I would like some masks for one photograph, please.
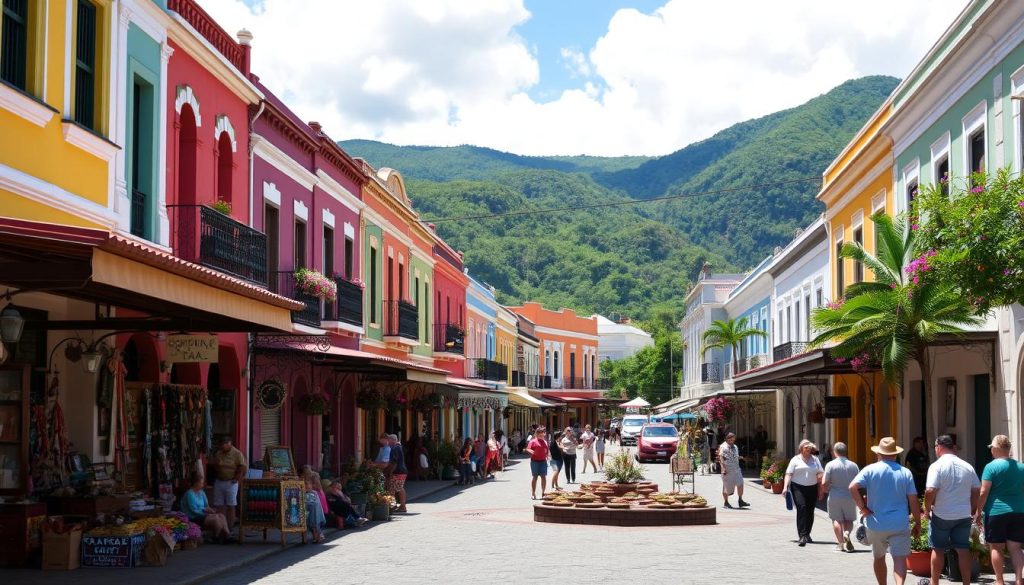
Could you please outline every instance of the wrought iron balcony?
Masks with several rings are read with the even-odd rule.
[[[303,303],[305,308],[291,313],[292,322],[320,328],[321,322],[321,299],[306,293],[297,286],[294,271],[279,271],[272,273],[271,290],[276,293]]]
[[[404,300],[384,302],[385,319],[384,328],[384,335],[390,337],[398,337],[418,341],[419,337],[419,326],[418,311],[416,306]]]
[[[434,352],[443,352],[461,355],[465,354],[464,345],[465,333],[461,326],[455,324],[435,323],[434,328]]]
[[[539,388],[544,389],[552,389],[556,381],[549,375],[539,376]]]
[[[808,342],[798,341],[791,341],[774,347],[773,354],[774,361],[778,361],[790,358],[807,352],[809,344]]]
[[[363,325],[363,287],[337,275],[334,279],[337,287],[337,295],[335,303],[325,302],[324,321],[338,321],[358,327]]]
[[[504,381],[508,380],[508,366],[499,362],[482,358],[468,359],[468,367],[469,377],[494,381]]]
[[[171,241],[176,255],[185,260],[203,265],[262,286],[275,285],[268,282],[267,261],[267,240],[266,235],[227,216],[209,207],[201,205],[168,205],[171,233]]]
[[[595,389],[608,390],[612,389],[612,383],[610,379],[603,378],[599,378],[592,381],[592,388]]]
[[[722,371],[721,364],[717,362],[701,363],[701,383],[720,383],[722,380]]]
[[[511,385],[517,387],[523,387],[535,389],[541,387],[541,376],[534,374],[528,374],[524,372],[516,370],[512,370],[512,381]]]
[[[586,378],[574,377],[563,378],[563,383],[562,387],[566,389],[588,389],[589,387]]]

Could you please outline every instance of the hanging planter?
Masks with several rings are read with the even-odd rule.
[[[321,416],[329,413],[331,408],[330,397],[325,393],[320,391],[304,395],[299,398],[298,405],[299,409],[306,414],[312,416]]]
[[[808,413],[808,422],[814,424],[819,424],[825,422],[825,418],[822,405],[819,402],[812,411]]]
[[[387,405],[387,400],[379,391],[372,387],[370,388],[363,388],[358,391],[356,395],[356,404],[358,408],[370,411],[384,409]]]
[[[722,397],[716,397],[711,399],[704,405],[704,409],[710,421],[717,423],[724,423],[731,419],[735,408],[733,403],[727,399]]]
[[[513,410],[512,406],[507,406],[502,409],[502,414],[504,418],[508,418],[512,416]]]
[[[337,296],[337,287],[335,282],[318,271],[305,268],[301,268],[295,272],[294,276],[296,283],[296,288],[301,292],[311,296],[329,301],[335,301]]]

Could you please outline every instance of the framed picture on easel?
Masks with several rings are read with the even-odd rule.
[[[266,446],[264,461],[264,465],[265,471],[269,471],[279,477],[293,477],[297,475],[294,459],[291,447],[278,445]]]

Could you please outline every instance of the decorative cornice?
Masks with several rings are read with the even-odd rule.
[[[38,100],[4,83],[0,83],[0,108],[7,110],[27,121],[40,127],[45,127],[59,111]]]
[[[62,120],[64,140],[96,157],[108,162],[112,161],[121,147],[115,144],[70,120]]]
[[[170,13],[173,23],[168,29],[169,38],[184,49],[195,60],[234,93],[238,97],[247,103],[254,104],[258,103],[263,97],[262,93],[230,62],[184,19],[178,13]]]
[[[311,190],[318,182],[318,177],[294,160],[263,136],[253,133],[250,138],[254,154],[258,156],[282,172],[305,189]]]
[[[317,185],[323,190],[354,213],[358,213],[366,204],[353,194],[329,175],[322,169],[317,169],[316,176],[318,181]]]

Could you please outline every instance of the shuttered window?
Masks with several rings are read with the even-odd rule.
[[[97,10],[95,5],[88,0],[78,0],[77,10],[75,80],[75,101],[74,121],[90,129],[95,129],[96,48],[97,44]]]
[[[261,448],[271,445],[277,445],[281,443],[280,439],[281,433],[281,409],[273,410],[260,410],[260,442]]]
[[[2,32],[0,32],[0,79],[24,91],[27,89],[28,39],[28,29],[29,7],[28,0],[2,0]]]

